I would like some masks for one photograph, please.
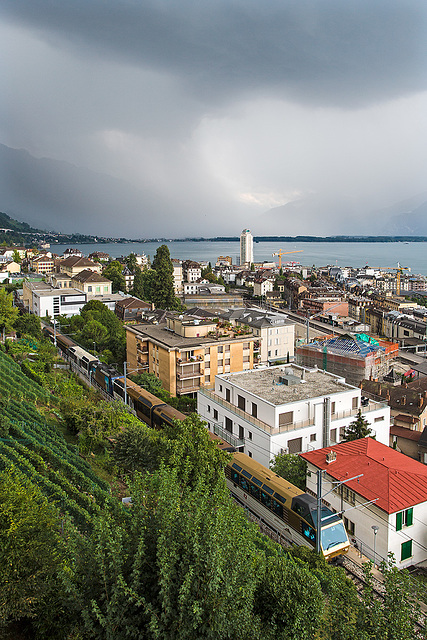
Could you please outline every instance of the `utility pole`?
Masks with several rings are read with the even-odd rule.
[[[317,472],[317,508],[316,541],[316,552],[320,554],[321,552],[321,524],[322,520],[321,516],[322,498],[322,478],[323,470],[319,469]]]

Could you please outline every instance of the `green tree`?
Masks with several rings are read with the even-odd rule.
[[[343,440],[345,442],[347,442],[369,436],[372,432],[369,426],[370,424],[367,420],[362,414],[361,409],[359,408],[357,416],[355,420],[348,425],[345,429]]]
[[[91,639],[122,640],[129,638],[145,638],[149,640],[187,640],[191,638],[215,640],[219,638],[253,638],[252,620],[253,596],[258,579],[258,571],[263,558],[254,545],[255,528],[247,523],[243,513],[230,499],[224,481],[208,484],[199,480],[193,491],[181,483],[174,468],[163,468],[153,475],[138,476],[131,487],[132,507],[128,513],[127,523],[121,526],[104,517],[100,519],[91,538],[78,540],[81,548],[73,555],[77,560],[67,577],[66,590],[74,595],[75,610],[81,612],[82,629]]]
[[[112,260],[103,270],[102,275],[112,281],[112,288],[113,292],[121,291],[125,291],[125,280],[122,274],[123,269],[123,265],[117,260]]]
[[[139,471],[143,472],[147,471],[152,472],[158,468],[161,457],[162,438],[157,431],[150,429],[139,422],[138,424],[131,424],[125,429],[121,423],[121,430],[115,437],[115,442],[112,453],[113,458],[117,465],[127,472]]]
[[[306,481],[307,463],[300,456],[292,454],[284,454],[277,454],[270,463],[270,468],[278,475],[284,478],[304,491],[306,487]]]
[[[157,250],[153,262],[152,267],[156,274],[155,287],[152,293],[152,300],[157,308],[164,309],[174,309],[177,305],[174,289],[173,266],[167,245],[161,245]]]
[[[266,557],[264,573],[255,593],[255,600],[254,613],[258,616],[261,622],[262,636],[263,640],[308,640],[315,638],[323,608],[323,598],[319,583],[315,576],[311,574],[307,567],[284,554]]]
[[[17,249],[14,249],[13,254],[13,258],[14,262],[18,263],[19,265],[21,262],[21,257]]]
[[[0,553],[2,560],[0,564],[0,627],[10,621],[35,617],[42,606],[49,607],[49,600],[55,588],[56,574],[62,562],[62,545],[60,537],[60,520],[56,510],[41,493],[37,488],[12,467],[0,473]]]
[[[125,262],[127,266],[132,273],[135,273],[138,268],[138,265],[135,253],[131,253],[125,258]]]
[[[144,290],[143,275],[141,269],[137,266],[134,272],[134,279],[132,291],[132,295],[140,299],[144,299]]]
[[[41,321],[39,317],[33,314],[28,313],[22,315],[17,318],[15,324],[15,328],[19,336],[25,335],[30,335],[38,339],[40,339],[42,335],[41,328]]]
[[[17,318],[19,313],[18,309],[13,306],[13,293],[8,294],[4,288],[0,288],[0,331],[5,331],[5,333],[9,333],[14,327]]]

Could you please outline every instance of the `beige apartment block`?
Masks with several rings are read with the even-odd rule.
[[[214,319],[199,320],[166,313],[165,321],[157,323],[146,323],[126,327],[127,343],[127,358],[129,371],[147,372],[152,373],[161,380],[165,389],[173,395],[195,394],[201,386],[213,387],[216,374],[248,370],[254,367],[254,345],[256,338],[251,330],[243,330],[239,327],[225,328],[223,324]]]

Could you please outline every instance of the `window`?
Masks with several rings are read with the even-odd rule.
[[[413,523],[413,509],[412,507],[404,511],[396,513],[396,530],[399,531],[404,527],[410,527]]]
[[[89,285],[88,288],[88,292],[92,292],[92,286]]]
[[[231,419],[227,417],[225,417],[225,428],[228,432],[232,433],[233,430],[232,429],[233,423]]]
[[[219,391],[222,392],[223,388],[222,390],[222,385],[219,385]]]
[[[100,293],[100,286],[96,286],[96,293]]]
[[[337,403],[333,402],[331,404],[331,414],[335,414],[336,410],[336,404]]]
[[[230,393],[230,389],[228,388],[227,387],[225,391],[226,393],[226,401],[230,402],[231,395]]]
[[[209,374],[205,374],[205,381],[206,383],[210,383],[210,376]]]
[[[347,531],[350,535],[354,535],[355,533],[355,524],[350,520],[344,517],[344,521],[345,527]]]
[[[314,434],[310,434],[310,442],[316,441],[316,433],[312,433]]]
[[[223,353],[223,346],[218,346],[217,351],[218,349],[218,354]]]
[[[296,454],[301,452],[302,450],[302,438],[294,438],[296,439],[289,440],[287,444],[289,451],[290,454]]]
[[[239,425],[239,439],[244,439],[244,429],[243,427]]]
[[[239,395],[238,396],[238,408],[245,412],[246,409],[246,405],[245,398]]]
[[[281,426],[288,425],[293,423],[293,411],[289,411],[291,412],[287,412],[279,414],[279,427]]]
[[[330,431],[330,440],[333,442],[337,442],[337,429],[335,428]]]
[[[213,411],[213,416],[214,420],[216,420],[217,422],[218,418],[218,412],[215,408]]]
[[[257,418],[257,404],[253,403],[252,404],[252,416],[256,418]]]
[[[251,459],[252,457],[252,452],[248,451],[248,455]]]
[[[401,544],[401,561],[403,561],[411,557],[412,555],[412,540],[409,540]]]
[[[249,440],[252,440],[252,432],[248,431],[248,436]]]
[[[210,413],[211,407],[210,409],[210,405],[207,405],[207,412]]]
[[[104,286],[104,293],[108,293],[108,286]]]
[[[345,432],[346,428],[344,427],[340,427],[339,431],[339,435],[340,441],[345,438]]]
[[[354,397],[353,399],[352,397],[352,409],[357,409],[358,407],[358,397]]]
[[[375,418],[374,419],[375,424],[377,422],[383,421],[384,420],[384,416],[380,416]]]

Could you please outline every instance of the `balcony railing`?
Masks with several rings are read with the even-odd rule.
[[[213,433],[221,438],[225,441],[232,446],[236,448],[243,447],[245,443],[244,439],[241,439],[231,433],[225,429],[217,423],[213,423]]]

